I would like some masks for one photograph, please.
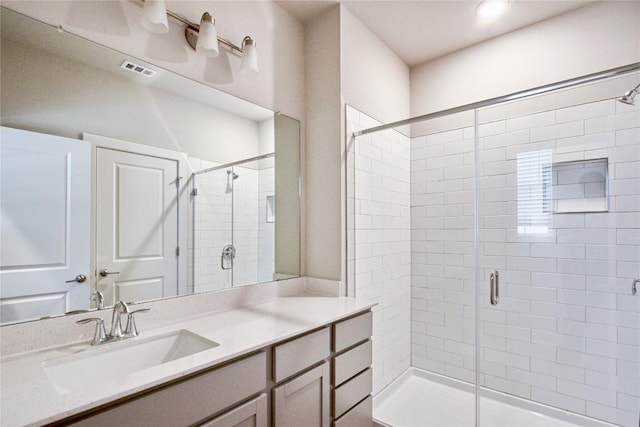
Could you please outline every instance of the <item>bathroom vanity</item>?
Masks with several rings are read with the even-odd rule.
[[[210,426],[371,426],[372,352],[372,306],[349,298],[322,297],[299,294],[274,298],[264,303],[238,306],[228,310],[206,313],[153,328],[139,322],[140,336],[118,342],[92,346],[85,342],[38,349],[4,357],[0,362],[2,380],[1,425],[6,426],[39,425],[70,425],[89,426],[128,425],[179,426],[197,425]],[[159,361],[155,365],[124,374],[109,362],[115,360],[124,365],[137,356],[135,351],[154,345],[156,356],[162,347],[160,341],[175,339],[168,347],[181,348],[186,356]],[[104,361],[95,365],[96,373],[78,363],[90,359]],[[64,373],[56,378],[55,369],[65,369],[68,364],[73,380],[66,379]],[[91,336],[92,326],[73,325],[68,327],[82,330]],[[102,369],[112,374],[103,376]]]

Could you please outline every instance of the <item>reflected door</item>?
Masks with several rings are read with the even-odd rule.
[[[108,306],[117,300],[130,301],[141,301],[177,295],[178,247],[178,161],[103,148],[96,148],[96,155],[96,226],[97,230],[96,253],[97,288],[103,292]]]
[[[89,307],[90,277],[90,145],[82,141],[8,128],[1,128],[0,157],[1,194],[0,209],[0,310],[2,323],[34,319]]]

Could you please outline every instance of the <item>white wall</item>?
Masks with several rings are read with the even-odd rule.
[[[640,61],[640,1],[602,1],[579,9],[451,54],[411,69],[411,115],[416,116],[515,92]]]
[[[125,77],[126,71],[117,68],[113,73],[62,58],[43,51],[5,40],[2,45],[2,125],[73,138],[79,138],[81,133],[86,132],[186,153],[192,157],[224,163],[257,156],[264,140],[273,147],[273,132],[270,137],[265,131],[273,130],[273,119],[262,124],[169,92],[144,85]]]
[[[218,34],[239,45],[244,37],[249,35],[256,40],[259,51],[260,74],[252,76],[242,76],[239,72],[239,56],[224,54],[215,59],[208,59],[192,50],[184,40],[184,24],[169,18],[170,32],[159,36],[148,32],[140,25],[143,3],[136,1],[16,1],[10,0],[2,2],[4,6],[55,26],[61,25],[65,30],[136,57],[275,111],[279,111],[300,119],[304,116],[304,30],[302,24],[274,3],[266,1],[167,1],[167,8],[187,18],[192,22],[199,23],[202,12],[207,11],[215,15]]]
[[[409,67],[389,48],[367,28],[345,7],[341,6],[340,22],[341,32],[341,86],[343,102],[384,123],[403,119],[408,117],[410,113],[410,78]]]
[[[305,270],[307,275],[326,279],[341,280],[343,272],[344,247],[342,243],[343,239],[343,201],[342,194],[344,171],[342,165],[342,116],[340,98],[340,8],[335,6],[319,17],[308,23],[306,29],[306,50],[307,54],[305,66],[307,103],[306,120],[305,188],[306,206],[306,263]]]
[[[307,44],[307,153],[306,157],[307,173],[306,193],[307,199],[307,243],[306,272],[310,275],[346,281],[345,248],[346,229],[345,224],[345,138],[344,109],[346,104],[351,105],[379,120],[390,121],[406,117],[409,112],[409,69],[399,58],[344,7],[338,5],[307,24],[306,32]]]

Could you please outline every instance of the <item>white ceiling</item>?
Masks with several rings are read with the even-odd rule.
[[[492,19],[482,19],[476,16],[475,9],[481,0],[342,0],[343,4],[406,63],[410,66],[416,65],[481,42],[567,12],[593,2],[593,0],[510,0],[507,11],[500,17]],[[275,0],[285,9],[305,23],[341,1],[335,0]]]

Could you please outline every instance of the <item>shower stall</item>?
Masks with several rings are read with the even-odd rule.
[[[211,166],[193,173],[190,179],[190,194],[188,230],[189,241],[189,287],[192,292],[217,290],[273,280],[274,270],[274,227],[273,202],[275,189],[274,152],[227,164]]]
[[[640,101],[633,102],[640,76],[638,64],[389,125],[379,123],[347,106],[347,241],[349,294],[378,303],[374,311],[374,419],[383,426],[595,426],[614,425],[637,427],[640,421],[640,292],[640,188]]]

